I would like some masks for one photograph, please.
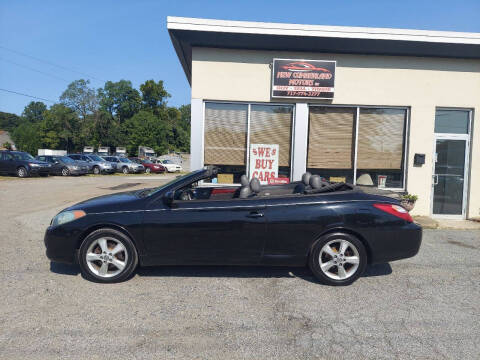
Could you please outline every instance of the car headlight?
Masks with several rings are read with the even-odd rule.
[[[39,167],[40,165],[41,164],[33,163],[29,163],[29,166],[34,167]]]
[[[52,226],[56,226],[64,224],[80,218],[86,216],[86,213],[82,210],[75,210],[73,211],[64,211],[58,214],[52,219],[52,223],[51,224]]]

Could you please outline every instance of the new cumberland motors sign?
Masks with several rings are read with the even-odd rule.
[[[334,85],[336,61],[312,60],[278,59],[273,59],[272,88],[272,97],[305,98],[328,99],[333,99],[334,93]]]

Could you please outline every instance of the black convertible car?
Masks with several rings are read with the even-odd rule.
[[[332,184],[325,182],[317,175],[304,174],[302,181],[284,185],[261,186],[257,179],[248,180],[243,175],[241,187],[208,186],[205,180],[216,176],[217,168],[207,167],[178,178],[160,187],[97,197],[67,208],[54,217],[44,236],[48,258],[55,262],[78,263],[84,276],[91,280],[101,282],[116,282],[126,280],[138,266],[194,264],[203,265],[211,264],[309,266],[316,277],[323,283],[334,285],[349,285],[362,274],[368,263],[381,263],[414,256],[420,249],[422,228],[415,224],[409,214],[394,198],[364,193],[353,186],[344,183]]]

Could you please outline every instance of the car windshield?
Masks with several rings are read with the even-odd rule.
[[[172,164],[172,161],[168,160],[163,160],[163,163],[166,164]]]
[[[67,163],[74,163],[76,162],[72,159],[66,156],[61,157],[59,158],[62,162]]]
[[[15,160],[23,160],[27,161],[34,160],[34,157],[27,153],[21,152],[17,153],[12,153],[13,156]]]
[[[94,161],[101,162],[106,161],[100,157],[96,155],[90,155],[87,157]]]
[[[141,161],[143,164],[153,164],[150,160],[146,159]]]
[[[120,158],[119,160],[124,163],[131,163],[132,161],[127,158]]]
[[[194,176],[203,171],[204,170],[199,170],[180,176],[178,176],[172,180],[156,188],[146,189],[142,190],[137,194],[142,197],[150,196],[169,187],[177,182],[180,182],[189,177],[190,177]]]

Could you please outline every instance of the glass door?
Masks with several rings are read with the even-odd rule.
[[[453,215],[464,216],[464,211],[465,170],[466,162],[466,154],[467,140],[461,139],[453,139],[437,138],[435,146],[435,158],[434,156],[435,165],[433,179],[433,215]]]

